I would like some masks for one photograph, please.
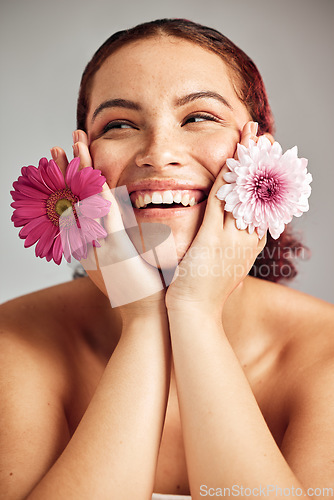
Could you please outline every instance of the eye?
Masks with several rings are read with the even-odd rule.
[[[218,122],[219,120],[213,116],[209,114],[203,113],[197,113],[187,118],[185,123],[191,122],[193,123],[205,121],[213,121]]]
[[[102,133],[105,133],[109,131],[114,129],[121,130],[125,128],[132,128],[132,126],[130,123],[122,121],[111,121],[113,122],[109,122],[102,130]]]

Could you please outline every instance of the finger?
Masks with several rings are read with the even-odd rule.
[[[62,148],[58,147],[54,147],[50,150],[52,158],[56,163],[60,169],[63,175],[65,176],[65,172],[68,164],[68,160],[65,152]]]
[[[257,138],[258,122],[248,121],[243,128],[241,135],[240,142],[240,144],[248,148],[249,144],[249,140],[253,140],[256,142]],[[237,151],[235,157],[237,158]]]
[[[251,139],[256,141],[257,137],[256,135],[258,128],[258,123],[256,122],[250,121],[245,124],[241,133],[240,144],[246,147],[250,146],[249,145],[249,140]],[[220,171],[217,176],[215,182],[213,186],[213,192],[216,187],[226,183],[224,180],[224,174],[229,171],[229,169],[226,164],[225,164]],[[237,149],[235,155],[235,159],[237,159]]]
[[[73,145],[73,151],[74,157],[80,157],[80,170],[86,167],[92,167],[92,161],[89,150],[88,145],[83,142],[79,141]]]
[[[114,196],[107,183],[103,184],[101,196],[105,199],[111,202],[109,213],[103,219],[103,225],[107,233],[110,234],[124,230],[124,226],[118,204]],[[91,167],[92,165],[92,161],[88,145],[88,138],[85,132],[81,130],[77,130],[73,132],[73,139],[75,142],[73,146],[74,157],[80,157],[80,168]]]
[[[88,138],[86,133],[82,130],[78,129],[72,133],[73,139],[73,144],[75,144],[77,142],[82,142],[88,146],[89,146]]]
[[[108,234],[111,234],[116,232],[125,230],[120,210],[118,204],[114,195],[109,187],[105,181],[103,188],[103,190],[101,194],[104,199],[110,201],[110,208],[109,212],[103,219],[103,224],[105,229]]]
[[[270,140],[271,144],[274,144],[275,140],[273,136],[271,135],[273,134],[267,133],[262,134],[265,136]]]

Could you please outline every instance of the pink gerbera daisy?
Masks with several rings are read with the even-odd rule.
[[[11,206],[15,209],[12,217],[15,227],[22,227],[19,234],[20,238],[25,239],[24,247],[29,247],[37,242],[35,252],[38,257],[45,257],[49,262],[52,258],[59,266],[63,253],[66,260],[71,262],[71,255],[78,260],[87,257],[87,247],[89,243],[99,246],[97,239],[107,237],[104,229],[95,219],[105,216],[109,212],[110,202],[103,199],[100,193],[105,180],[100,171],[89,167],[79,170],[80,159],[76,158],[71,161],[66,170],[65,180],[56,162],[42,158],[39,162],[38,168],[31,165],[21,169],[21,176],[13,183],[14,191],[10,192],[14,200]]]
[[[249,233],[256,231],[261,240],[268,229],[273,238],[277,239],[284,230],[286,224],[290,222],[293,216],[299,217],[309,209],[308,201],[311,191],[310,183],[312,179],[311,174],[307,172],[307,159],[297,157],[297,146],[282,154],[282,149],[278,142],[271,143],[265,136],[261,136],[256,143],[250,139],[248,148],[242,145],[238,144],[237,148],[238,160],[230,158],[226,162],[230,171],[225,173],[223,177],[228,184],[223,185],[216,194],[218,198],[225,201],[225,211],[231,212],[236,220],[236,226],[240,229],[248,229]]]

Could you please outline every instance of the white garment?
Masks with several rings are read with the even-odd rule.
[[[152,498],[152,500],[191,500],[191,496],[185,495],[173,495],[169,494],[153,493]]]

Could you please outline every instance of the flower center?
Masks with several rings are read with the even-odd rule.
[[[276,197],[280,190],[280,184],[277,179],[261,174],[257,174],[254,180],[255,194],[256,198],[265,202],[271,200]]]
[[[47,216],[55,226],[59,227],[59,217],[61,216],[64,218],[66,215],[68,222],[72,221],[72,223],[77,219],[77,215],[74,206],[74,204],[78,202],[79,198],[73,194],[69,188],[65,188],[54,193],[50,196],[46,202],[46,208]],[[70,207],[73,210],[69,210],[69,214],[63,215]]]
[[[67,199],[61,199],[56,202],[55,207],[56,212],[60,215],[64,212],[70,207],[72,206],[72,202]]]

